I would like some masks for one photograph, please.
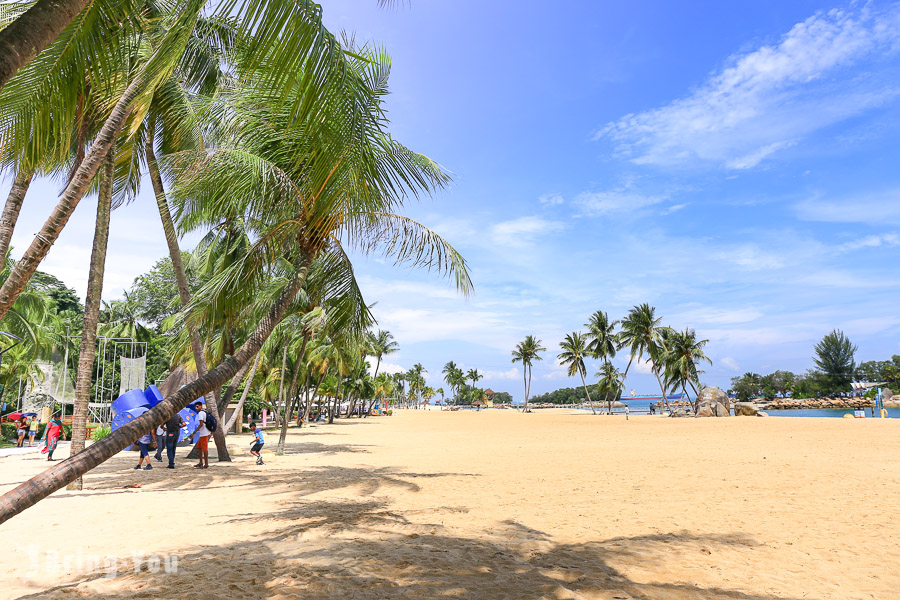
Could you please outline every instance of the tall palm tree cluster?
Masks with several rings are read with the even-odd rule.
[[[297,405],[309,411],[313,398],[332,397],[331,416],[341,398],[368,399],[391,394],[387,379],[368,378],[364,368],[373,316],[357,285],[349,253],[380,254],[402,265],[424,268],[449,277],[463,294],[472,289],[466,262],[442,237],[399,213],[405,203],[448,185],[450,176],[432,160],[403,146],[389,134],[384,106],[391,60],[383,49],[335,37],[323,26],[320,6],[307,0],[107,0],[64,2],[5,2],[0,18],[0,165],[14,182],[0,221],[0,255],[5,256],[27,189],[36,176],[54,176],[64,186],[43,227],[0,281],[0,320],[22,317],[32,326],[42,318],[37,305],[26,311],[31,279],[78,204],[88,195],[98,199],[78,358],[72,457],[0,497],[0,523],[68,484],[80,485],[80,477],[197,398],[205,395],[210,414],[217,417],[251,370],[279,369],[276,401],[285,422]],[[104,310],[101,298],[111,210],[136,199],[148,173],[177,285],[177,313],[168,318],[175,358],[197,377],[149,411],[85,449],[84,436],[97,332]],[[179,244],[181,235],[201,235],[203,284],[191,290]],[[228,460],[223,426],[214,434],[219,460]],[[131,319],[123,308],[114,320],[128,328]],[[393,350],[381,339],[377,359]],[[410,381],[417,395],[426,391]]]
[[[602,361],[596,376],[599,380],[599,391],[603,394],[608,413],[612,414],[612,403],[620,397],[628,373],[635,360],[643,361],[645,357],[659,385],[663,400],[668,407],[668,393],[681,391],[688,395],[687,386],[691,387],[696,398],[700,387],[699,375],[704,372],[697,367],[702,363],[712,363],[703,350],[708,340],[698,340],[694,330],[689,328],[679,331],[661,324],[662,318],[656,316],[656,309],[645,303],[632,308],[622,321],[611,320],[601,309],[591,315],[585,326],[587,330],[568,333],[559,345],[560,349],[557,359],[561,365],[567,366],[567,375],[580,377],[592,413],[597,414],[586,382],[587,368],[585,359]],[[525,408],[530,394],[531,367],[534,360],[541,360],[539,353],[546,350],[534,336],[527,336],[512,353],[512,363],[523,363],[525,382]],[[612,364],[612,360],[621,351],[627,351],[629,356],[625,371],[621,372]]]

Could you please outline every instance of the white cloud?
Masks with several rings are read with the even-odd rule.
[[[795,212],[800,219],[811,221],[857,223],[864,223],[876,225],[900,224],[900,188],[883,191],[866,193],[832,200],[825,200],[817,198],[812,198],[794,205]]]
[[[666,215],[674,213],[683,209],[687,207],[690,203],[682,203],[680,204],[676,204],[669,207],[662,213]]]
[[[541,195],[538,199],[540,203],[545,206],[551,206],[563,204],[564,200],[563,196],[559,194],[554,193],[552,194],[547,194]]]
[[[652,363],[648,360],[641,358],[633,362],[632,369],[638,373],[649,375],[653,373],[652,368]]]
[[[558,232],[564,228],[564,223],[548,220],[533,216],[528,216],[498,223],[491,228],[493,240],[501,244],[512,246],[526,246],[532,244],[537,237],[548,234]]]
[[[595,137],[613,140],[620,154],[639,164],[666,166],[709,163],[722,165],[730,169],[752,168],[768,157],[825,127],[880,105],[898,95],[890,67],[883,73],[865,72],[857,66],[862,59],[874,57],[876,61],[890,57],[900,46],[900,10],[896,5],[882,13],[865,6],[859,10],[833,10],[818,13],[796,25],[776,43],[732,56],[724,69],[711,75],[694,93],[662,107],[626,116],[604,127]],[[840,70],[851,66],[857,67],[853,72]]]
[[[665,199],[660,196],[653,196],[623,191],[610,191],[606,192],[583,192],[576,197],[576,202],[583,210],[584,214],[591,216],[602,216],[615,213],[623,213],[635,211],[661,202]]]
[[[757,245],[748,243],[740,245],[726,251],[718,253],[718,257],[742,267],[743,269],[752,271],[766,269],[775,269],[784,266],[782,256],[778,253],[769,252],[764,250]]]
[[[724,357],[718,361],[719,364],[735,372],[740,371],[740,367],[734,359],[730,357]]]
[[[841,245],[841,250],[848,251],[865,248],[888,247],[893,247],[900,246],[900,234],[894,233],[886,233],[888,234],[872,235],[866,236],[861,238]]]
[[[392,363],[386,362],[383,359],[378,369],[379,374],[383,373],[392,374],[405,372],[406,370],[403,366]],[[378,358],[369,356],[367,360],[369,366],[368,371],[371,376],[374,372]]]
[[[485,371],[484,374],[485,378],[489,380],[522,380],[523,375],[519,368],[515,367],[505,371]]]

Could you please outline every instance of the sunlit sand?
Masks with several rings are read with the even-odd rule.
[[[122,454],[86,476],[84,492],[60,492],[3,525],[4,548],[0,592],[5,597],[63,598],[320,599],[380,598],[791,599],[884,599],[898,597],[900,554],[900,421],[888,420],[737,418],[700,420],[588,415],[559,411],[490,411],[399,411],[398,415],[290,431],[287,457],[274,457],[275,430],[268,434],[267,466],[256,467],[248,453],[249,435],[228,439],[239,448],[237,462],[197,472],[182,457],[177,470],[133,471],[134,456]],[[5,491],[48,465],[40,455],[0,459],[0,484]]]

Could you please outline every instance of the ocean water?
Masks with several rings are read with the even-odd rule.
[[[796,409],[792,410],[770,410],[766,411],[769,416],[774,417],[810,417],[841,418],[846,414],[853,414],[853,409]],[[892,418],[900,418],[900,408],[888,408],[888,416]],[[866,418],[871,418],[871,408],[866,408],[865,411]]]

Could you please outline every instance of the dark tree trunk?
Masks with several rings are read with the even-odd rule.
[[[9,249],[9,245],[22,204],[34,174],[33,170],[20,169],[17,173],[9,193],[0,221],[0,261],[5,257]]]
[[[308,274],[312,257],[304,255],[297,266],[294,276],[272,305],[269,311],[239,350],[205,375],[189,383],[153,408],[82,451],[55,465],[0,496],[0,524],[8,520],[107,460],[131,444],[142,435],[169,419],[195,399],[216,387],[220,387],[236,373],[240,367],[256,355],[279,322],[283,319],[288,308],[301,288]]]
[[[70,455],[75,455],[85,448],[91,384],[102,294],[112,201],[115,164],[114,151],[112,147],[105,158],[99,191],[96,222],[85,303],[81,341],[76,380]],[[76,490],[82,490],[82,480],[79,476],[69,487]]]
[[[226,436],[234,425],[248,396],[250,389],[258,367],[261,361],[261,357],[254,358],[253,366],[241,397],[235,410],[232,416],[229,420],[225,428]]]
[[[596,414],[592,400],[589,392],[585,382],[584,376],[582,373],[581,376],[582,382],[588,399],[589,405],[592,411],[592,414]]]
[[[299,356],[295,359],[295,366],[293,370],[289,388],[289,392],[285,402],[285,412],[283,421],[281,427],[279,439],[276,450],[276,455],[283,455],[288,425],[292,415],[292,412],[297,394],[297,388],[300,369],[303,363],[302,359],[305,354],[306,346],[310,335],[307,332],[304,336]]]
[[[22,68],[32,61],[35,56],[50,45],[79,13],[88,5],[89,0],[39,0],[33,6],[6,27],[0,31],[0,89]]]
[[[173,221],[168,205],[164,187],[154,149],[155,137],[155,129],[151,124],[145,147],[145,151],[148,170],[155,195],[158,209],[175,274],[179,297],[182,307],[187,307],[191,298],[189,286]],[[201,377],[207,373],[208,369],[201,339],[196,328],[188,323],[190,341],[198,376]],[[212,434],[217,451],[217,460],[227,463],[231,460],[227,450],[224,429],[220,427]],[[220,412],[218,408],[218,387],[206,394],[206,405],[211,415],[221,423]],[[197,458],[196,448],[188,456]]]

